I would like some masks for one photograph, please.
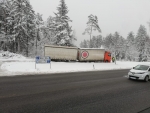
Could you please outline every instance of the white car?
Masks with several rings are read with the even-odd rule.
[[[138,65],[134,67],[133,66],[133,70],[132,68],[128,73],[128,78],[130,79],[143,80],[147,82],[150,78],[150,65],[144,65],[146,64],[142,65]]]

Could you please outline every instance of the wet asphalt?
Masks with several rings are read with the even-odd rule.
[[[150,82],[146,82],[133,80],[128,80],[126,77],[128,70],[111,70],[107,71],[82,72],[72,73],[55,74],[39,75],[16,76],[12,77],[0,77],[0,113],[136,113],[141,111],[150,107]]]

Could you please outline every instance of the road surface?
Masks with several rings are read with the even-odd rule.
[[[128,70],[115,70],[113,71],[102,71],[88,72],[84,72],[57,74],[42,75],[30,76],[32,75],[26,76],[4,77],[0,77],[0,113],[136,113],[150,107],[150,82],[145,82],[139,81],[129,80],[124,76],[127,75]]]

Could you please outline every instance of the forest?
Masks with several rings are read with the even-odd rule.
[[[53,45],[74,47],[77,46],[73,43],[78,40],[77,39],[75,32],[69,24],[74,21],[67,15],[69,11],[67,5],[64,0],[60,0],[60,2],[56,8],[56,12],[54,12],[55,17],[49,16],[46,21],[43,21],[42,14],[36,13],[32,7],[29,0],[0,0],[0,50],[13,52],[14,53],[18,53],[26,56],[27,57],[34,57],[37,55],[43,55],[44,45],[47,44]],[[82,35],[88,34],[90,39],[83,40],[80,44],[80,48],[103,48],[112,53],[112,56],[115,56],[117,60],[134,61],[146,61],[150,60],[150,37],[147,32],[147,30],[144,25],[140,25],[138,29],[137,33],[129,32],[127,37],[123,37],[119,32],[111,33],[107,36],[103,36],[99,33],[103,32],[98,24],[98,16],[91,14],[87,15],[88,19],[87,26],[84,31]],[[99,35],[95,36],[92,35],[94,31],[98,31]]]

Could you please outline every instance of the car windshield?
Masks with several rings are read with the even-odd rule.
[[[133,68],[136,70],[146,70],[150,67],[149,66],[143,65],[137,65],[137,66]]]

